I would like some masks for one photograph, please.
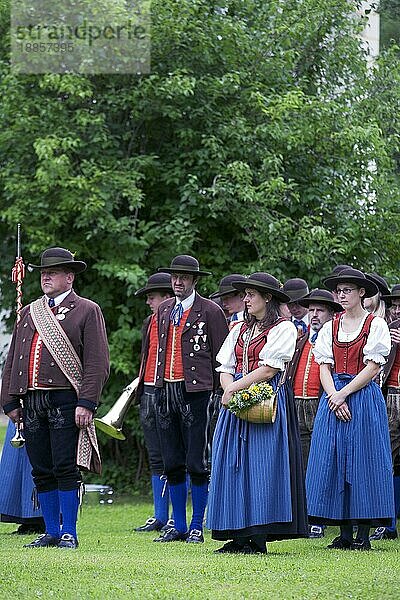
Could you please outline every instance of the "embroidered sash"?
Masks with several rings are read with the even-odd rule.
[[[30,312],[34,325],[48,350],[65,376],[67,377],[79,397],[79,391],[83,376],[83,369],[82,364],[77,354],[68,337],[53,312],[48,305],[44,296],[31,303],[30,308]],[[80,468],[101,474],[101,462],[94,423],[93,422],[85,429],[80,429],[77,450],[77,464]]]
[[[81,362],[67,335],[47,303],[45,297],[43,296],[30,304],[30,313],[35,326],[43,342],[61,370],[70,382],[78,396],[83,374],[83,370]]]

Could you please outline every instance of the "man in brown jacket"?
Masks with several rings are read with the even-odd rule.
[[[195,290],[198,278],[211,274],[200,270],[198,260],[191,256],[181,255],[173,259],[170,267],[158,270],[171,273],[172,286],[175,297],[162,303],[158,310],[158,358],[155,376],[155,386],[159,389],[156,399],[156,416],[165,471],[169,486],[175,525],[154,541],[169,542],[181,540],[191,543],[200,543],[204,541],[202,530],[204,514],[207,502],[209,472],[208,461],[209,423],[212,404],[211,396],[219,384],[219,376],[215,369],[217,365],[216,356],[228,332],[228,326],[223,311],[215,303],[200,296]],[[189,529],[186,522],[187,471],[191,479],[193,513]]]
[[[84,262],[75,260],[70,252],[62,248],[50,248],[41,253],[41,265],[29,265],[29,270],[40,269],[43,296],[22,309],[20,322],[15,327],[3,375],[1,402],[4,411],[13,422],[23,421],[27,452],[32,466],[32,472],[47,531],[27,546],[32,548],[50,546],[73,549],[78,546],[76,525],[81,477],[77,462],[79,430],[85,430],[91,425],[103,386],[109,374],[109,354],[104,320],[99,306],[90,300],[78,296],[72,288],[75,275],[87,269]],[[62,522],[60,529],[60,513]]]

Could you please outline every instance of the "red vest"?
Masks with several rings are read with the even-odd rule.
[[[156,364],[158,359],[158,327],[156,315],[152,314],[150,318],[149,329],[148,328],[149,336],[149,342],[148,351],[146,359],[146,365],[144,375],[144,383],[150,385],[154,385],[155,379]]]
[[[370,313],[366,318],[359,334],[353,341],[347,342],[340,342],[338,339],[338,333],[340,321],[340,315],[336,315],[332,321],[333,335],[333,347],[334,369],[335,373],[346,373],[352,375],[357,375],[365,366],[363,359],[363,349],[367,342],[372,321],[375,317]]]
[[[386,382],[386,385],[392,387],[400,387],[400,344],[397,348],[393,364]]]
[[[39,334],[36,330],[31,343],[30,352],[28,370],[28,388],[36,388],[43,387],[38,384],[38,377],[41,359],[43,342],[42,338],[40,338]],[[54,314],[56,310],[56,307],[51,308]]]
[[[319,394],[320,386],[319,366],[316,362],[312,352],[313,346],[308,339],[303,348],[298,364],[294,378],[293,387],[295,397],[306,398],[317,398]]]
[[[182,351],[181,336],[190,312],[190,308],[183,313],[179,326],[175,326],[171,321],[169,324],[166,351],[166,358],[164,380],[169,381],[184,381],[184,372],[182,358]]]
[[[261,332],[251,340],[248,349],[248,372],[251,372],[259,367],[259,355],[266,342],[268,333],[272,328],[285,320],[284,318],[279,319],[267,329]],[[235,346],[235,354],[237,362],[236,369],[237,373],[243,373],[243,357],[244,335],[248,328],[247,324],[243,323]]]
[[[32,341],[30,351],[28,373],[28,388],[34,388],[39,387],[37,379],[38,377],[40,363],[43,343],[37,331],[35,331]]]

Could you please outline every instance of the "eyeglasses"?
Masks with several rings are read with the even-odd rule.
[[[351,294],[351,292],[358,288],[351,288],[345,287],[347,288],[338,288],[337,287],[336,292],[338,296],[342,294],[346,296]]]

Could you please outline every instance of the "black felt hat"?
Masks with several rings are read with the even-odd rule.
[[[374,272],[372,273],[366,273],[365,276],[371,281],[377,285],[379,292],[383,295],[381,296],[390,295],[390,291],[387,283],[385,279],[376,273]]]
[[[256,272],[247,277],[244,281],[240,280],[232,281],[232,287],[241,291],[243,291],[247,288],[255,289],[262,293],[269,293],[277,298],[279,302],[286,303],[290,300],[289,296],[283,291],[280,282],[270,274],[262,272]]]
[[[57,247],[53,247],[45,250],[41,255],[41,265],[28,264],[28,270],[41,269],[48,269],[52,267],[62,267],[72,271],[72,272],[77,273],[83,272],[87,267],[86,263],[82,261],[75,261],[74,256],[71,252],[63,248]]]
[[[186,273],[191,274],[195,276],[208,276],[212,274],[211,272],[201,271],[199,268],[199,263],[197,259],[189,255],[177,255],[171,262],[170,267],[162,268],[157,269],[159,272],[174,273]]]
[[[335,266],[332,270],[332,274],[338,274],[343,270],[349,268],[353,268],[349,265],[345,264],[337,264],[339,265],[335,265]]]
[[[298,303],[302,306],[307,308],[314,303],[327,305],[335,312],[343,312],[343,307],[337,302],[335,302],[333,295],[330,291],[321,289],[314,289],[306,296],[298,300]]]
[[[209,298],[212,299],[225,296],[231,294],[237,294],[239,290],[235,289],[232,285],[232,281],[246,281],[246,277],[240,274],[232,274],[224,277],[220,280],[219,287],[218,291],[210,295]]]
[[[385,300],[396,299],[400,299],[400,284],[397,284],[392,287],[391,291],[388,295],[384,295],[382,296]]]
[[[135,296],[141,296],[146,294],[157,291],[164,292],[169,292],[173,295],[171,280],[171,275],[168,273],[162,273],[161,272],[150,275],[145,286],[141,288],[135,292]]]
[[[348,268],[343,270],[338,274],[332,274],[323,280],[324,285],[330,290],[334,291],[339,283],[352,283],[359,287],[365,289],[365,297],[372,297],[378,293],[378,288],[375,283],[366,277],[364,273],[356,269]]]
[[[289,302],[298,302],[299,299],[305,297],[309,292],[308,284],[304,279],[298,278],[293,278],[288,280],[287,280],[283,286],[283,290],[290,298]]]

